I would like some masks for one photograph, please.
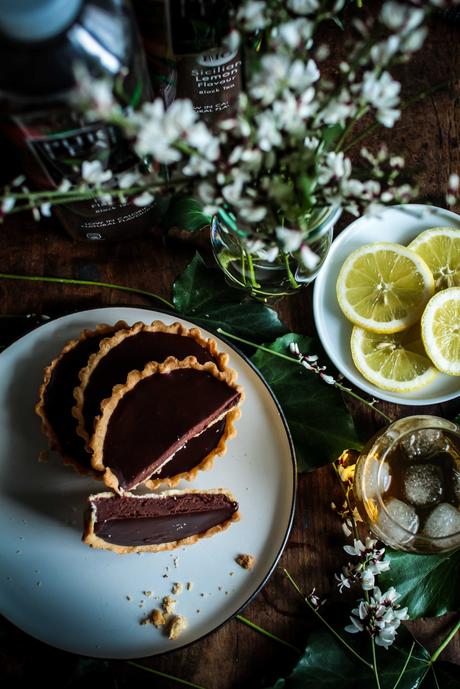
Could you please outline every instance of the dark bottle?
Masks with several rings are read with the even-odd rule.
[[[229,0],[134,0],[134,7],[146,49],[149,71],[156,94],[161,95],[168,106],[175,98],[190,98],[196,111],[211,125],[231,113],[241,89],[242,60],[239,51],[224,47],[224,41],[229,29],[229,14],[232,4]]]
[[[116,174],[132,169],[137,160],[116,127],[98,122],[90,123],[68,103],[75,85],[75,65],[81,65],[94,78],[109,77],[115,80],[117,97],[134,106],[151,97],[151,89],[143,51],[133,15],[126,0],[2,0],[0,11],[0,101],[3,129],[19,148],[27,176],[40,188],[56,188],[64,178],[79,183],[82,162],[98,160]],[[116,200],[109,204],[93,199],[54,207],[55,212],[70,235],[77,240],[118,240],[136,236],[155,225],[159,213],[157,204],[142,207]]]

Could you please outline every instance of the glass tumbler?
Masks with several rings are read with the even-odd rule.
[[[446,551],[460,547],[460,427],[454,423],[439,417],[424,415],[417,415],[397,420],[371,439],[360,455],[356,464],[353,488],[358,509],[362,518],[372,532],[383,542],[396,549],[419,553],[430,553]]]

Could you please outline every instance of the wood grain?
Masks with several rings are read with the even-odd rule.
[[[372,148],[385,141],[393,151],[406,157],[411,176],[419,184],[419,201],[444,205],[443,197],[449,173],[460,170],[460,93],[457,80],[460,74],[460,30],[439,18],[433,20],[425,47],[411,62],[400,67],[400,76],[406,97],[412,97],[434,85],[450,80],[450,85],[406,110],[400,122],[392,131],[382,129],[375,132],[367,144]],[[169,299],[172,282],[192,258],[194,247],[187,243],[150,237],[116,245],[80,244],[70,240],[52,219],[36,224],[28,215],[18,215],[5,221],[0,232],[0,264],[2,272],[54,276],[114,282],[149,290]],[[286,567],[306,593],[315,587],[322,596],[335,596],[333,574],[343,562],[341,547],[343,540],[339,521],[330,508],[331,501],[340,499],[339,489],[330,468],[326,468],[300,477],[296,515],[291,537],[278,567],[263,590],[243,612],[246,617],[300,648],[305,647],[311,622],[308,611],[283,574]],[[289,671],[296,659],[295,653],[265,638],[233,619],[217,631],[188,648],[153,659],[145,659],[144,664],[181,677],[210,689],[231,689],[266,686]],[[3,314],[45,313],[54,316],[77,310],[115,304],[156,306],[154,301],[105,289],[0,280],[0,309]],[[4,624],[7,631],[0,657],[8,682],[49,678],[50,666],[56,676],[67,677],[75,663],[73,656],[52,649],[28,637],[10,625]],[[301,333],[314,334],[311,300],[312,287],[275,305],[290,328]],[[436,620],[422,620],[410,625],[416,634],[430,649],[436,646],[456,619],[455,614]],[[135,682],[137,686],[175,686],[120,662],[111,665],[120,687]],[[370,436],[381,424],[379,417],[355,402],[351,407],[358,429],[363,436]],[[381,408],[393,418],[411,413],[411,408],[382,403]],[[447,406],[426,408],[425,412],[447,414],[460,409],[458,398]],[[444,656],[460,663],[460,644],[457,637]],[[12,169],[7,160],[3,171]]]

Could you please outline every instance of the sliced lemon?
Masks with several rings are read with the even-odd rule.
[[[460,375],[460,287],[453,287],[437,293],[431,298],[426,307],[421,320],[422,337],[426,352],[434,364],[440,371],[452,375]]]
[[[419,323],[411,328],[400,333],[388,334],[380,334],[371,332],[355,326],[352,331],[351,344],[352,357],[356,367],[365,379],[382,389],[397,392],[408,392],[422,388],[433,380],[438,373],[425,353],[421,339]]]
[[[436,291],[456,286],[460,286],[460,229],[452,228],[443,227],[429,229],[418,235],[408,246],[409,249],[416,252],[426,262],[434,277]]]
[[[417,321],[434,290],[434,281],[430,270],[422,258],[402,245],[394,243],[381,242],[364,245],[350,254],[345,261],[340,271],[336,286],[339,305],[346,317],[356,325],[378,333],[394,333],[405,329]]]

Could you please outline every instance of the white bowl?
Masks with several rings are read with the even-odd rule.
[[[381,241],[395,242],[406,245],[424,230],[434,227],[451,227],[460,228],[460,216],[452,212],[432,206],[419,204],[406,204],[386,208],[376,216],[363,216],[352,223],[342,231],[334,242],[315,282],[313,303],[316,328],[324,349],[338,370],[352,383],[362,390],[377,398],[398,404],[419,405],[435,404],[452,399],[460,394],[460,377],[450,376],[441,373],[428,385],[420,390],[408,393],[389,392],[381,390],[366,380],[355,367],[351,356],[350,341],[353,326],[344,316],[338,304],[336,293],[336,283],[341,266],[350,253],[364,244]]]

